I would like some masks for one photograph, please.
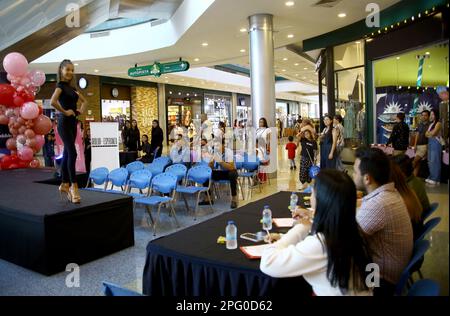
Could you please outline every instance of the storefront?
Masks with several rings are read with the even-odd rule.
[[[447,25],[449,4],[442,0],[419,0],[411,4],[399,3],[388,8],[380,13],[380,27],[369,28],[363,20],[338,30],[304,41],[303,45],[306,51],[325,47],[317,59],[316,68],[319,79],[319,106],[320,118],[326,113],[333,115],[340,113],[344,120],[346,148],[353,149],[362,144],[377,143],[386,143],[392,129],[393,119],[398,112],[406,113],[412,132],[417,121],[417,114],[424,108],[435,107],[439,100],[435,91],[436,86],[448,86],[448,29]],[[344,160],[352,161],[351,153],[345,154]],[[422,79],[419,83],[419,64]]]
[[[252,98],[248,95],[244,95],[238,94],[237,96],[237,100],[238,102],[236,108],[236,115],[235,120],[237,120],[238,127],[239,126],[246,126],[250,125],[252,116],[251,99]]]

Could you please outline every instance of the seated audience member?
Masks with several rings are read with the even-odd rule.
[[[413,174],[414,170],[413,163],[412,159],[406,155],[399,155],[394,157],[394,160],[398,165],[406,178],[406,181],[409,187],[414,191],[422,206],[422,210],[427,210],[430,208],[430,204],[429,199],[427,195],[424,182]]]
[[[213,169],[212,176],[213,181],[230,180],[231,196],[232,194],[231,208],[233,209],[238,207],[237,184],[238,173],[235,166],[233,159],[233,152],[230,148],[225,148],[224,143],[218,145],[219,148],[216,147],[213,155],[209,152],[202,153],[202,161],[209,162],[209,167]],[[209,205],[209,201],[205,199],[205,200],[199,203],[199,205]],[[206,147],[206,139],[202,141],[202,147]],[[208,186],[208,182],[203,185]]]
[[[395,187],[400,194],[406,206],[410,217],[413,230],[413,237],[415,241],[421,234],[423,230],[423,226],[422,213],[423,209],[421,204],[418,198],[415,193],[411,190],[407,184],[406,179],[399,166],[393,161],[391,163],[391,181],[395,183]]]
[[[150,163],[152,160],[151,155],[152,157],[152,153],[151,146],[148,140],[148,136],[144,134],[142,137],[142,143],[139,149],[143,152],[143,156],[137,159],[138,160],[142,161],[144,163]]]
[[[381,150],[374,148],[359,148],[356,153],[356,158],[354,166],[354,179],[357,189],[365,191],[367,194],[363,199],[357,214],[356,219],[369,247],[373,262],[379,266],[381,276],[380,287],[374,288],[374,295],[389,296],[394,294],[396,284],[399,280],[402,272],[411,258],[413,246],[413,230],[407,208],[401,196],[391,181],[391,164],[389,159]]]
[[[178,134],[176,138],[175,142],[171,147],[170,153],[169,154],[173,164],[181,163],[188,164],[190,163],[190,154],[189,143],[184,139],[182,134]]]
[[[307,216],[301,217],[300,222],[297,224],[269,248],[264,251],[261,259],[260,268],[264,273],[277,278],[303,276],[312,287],[315,294],[319,296],[364,295],[372,295],[372,291],[366,286],[366,267],[371,261],[364,240],[360,234],[356,220],[356,188],[351,178],[346,174],[336,170],[327,169],[320,172],[317,177],[311,194],[311,206],[315,211],[312,224]],[[298,210],[293,213],[294,219],[303,214],[307,210]]]

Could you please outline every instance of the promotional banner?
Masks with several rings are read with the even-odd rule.
[[[101,167],[106,167],[110,171],[120,167],[119,158],[119,128],[117,122],[106,123],[90,122],[91,138],[91,147],[92,153],[91,170]]]
[[[84,146],[82,137],[83,137],[81,130],[81,126],[79,122],[77,125],[77,134],[75,142],[76,151],[77,151],[76,167],[76,171],[78,172],[85,173],[86,171],[84,152]],[[64,146],[60,136],[56,127],[54,128],[55,136],[55,156],[57,157],[62,155],[63,154]]]

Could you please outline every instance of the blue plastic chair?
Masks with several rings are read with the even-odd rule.
[[[164,164],[158,163],[150,163],[145,166],[145,170],[146,169],[150,170],[153,176],[155,176],[164,172]]]
[[[212,206],[211,197],[209,193],[209,190],[211,186],[212,169],[210,167],[202,165],[198,165],[200,166],[195,166],[189,169],[187,176],[187,182],[185,186],[177,186],[176,192],[181,194],[184,200],[188,212],[191,212],[185,196],[186,194],[193,195],[197,194],[196,204],[194,211],[194,220],[196,220],[196,216],[200,197],[201,193],[204,192],[206,193],[210,202],[210,206],[212,211],[214,211]],[[209,181],[207,188],[202,185]]]
[[[255,156],[249,156],[246,152],[244,155],[244,160],[242,163],[242,168],[244,171],[239,172],[238,182],[241,189],[243,184],[247,181],[247,199],[249,199],[255,186],[255,182],[258,186],[261,193],[262,192],[261,183],[258,179],[258,172],[260,164],[259,159]],[[242,191],[243,199],[245,199],[244,194]],[[240,182],[243,178],[242,183]]]
[[[126,289],[114,284],[106,282],[102,282],[103,286],[104,294],[106,296],[143,296],[143,295],[128,289]]]
[[[161,156],[153,160],[153,164],[161,164],[163,167],[163,172],[165,168],[171,164],[171,161],[170,157],[165,156]]]
[[[176,175],[169,173],[165,172],[154,177],[152,181],[151,190],[152,194],[155,193],[164,194],[170,196],[153,195],[146,197],[139,198],[135,199],[135,204],[141,204],[145,205],[147,211],[150,219],[153,224],[153,235],[156,235],[157,224],[159,220],[161,207],[164,204],[169,204],[171,210],[170,215],[172,215],[175,220],[177,227],[180,227],[179,223],[176,217],[176,213],[173,204],[174,197],[178,179]],[[151,212],[151,208],[157,206],[158,206],[158,211],[156,221],[153,218]]]
[[[438,283],[432,280],[428,279],[424,279],[418,281],[413,284],[408,292],[407,296],[439,296],[440,294],[440,287]]]
[[[429,241],[425,240],[420,240],[415,243],[412,257],[410,261],[402,273],[399,281],[396,286],[395,295],[400,296],[403,292],[405,288],[408,284],[408,281],[411,276],[411,271],[414,265],[421,260],[421,259],[427,251],[429,249],[430,245]]]
[[[424,221],[429,217],[438,209],[439,205],[440,204],[436,202],[431,204],[428,210],[423,211],[422,216],[422,218]]]
[[[174,164],[172,165],[167,167],[165,170],[166,173],[170,173],[175,175],[176,177],[177,175],[178,183],[183,182],[183,181],[186,177],[187,171],[187,167],[183,164]]]
[[[124,189],[127,183],[128,176],[128,172],[127,169],[123,168],[118,168],[113,170],[109,173],[106,188],[108,184],[112,184],[110,190],[106,190],[106,192],[111,193],[116,193],[120,194],[125,193],[125,189]],[[121,188],[121,191],[113,190],[116,186]]]
[[[424,224],[422,234],[417,238],[416,242],[425,238],[427,234],[431,232],[433,228],[434,228],[440,223],[441,219],[440,217],[436,217],[428,221]]]
[[[109,171],[108,169],[104,167],[100,167],[95,169],[90,172],[85,190],[98,191],[104,191],[105,189],[106,188],[100,189],[99,188],[89,187],[93,184],[98,185],[106,185],[106,184],[108,177]]]
[[[135,161],[130,163],[126,166],[126,168],[130,175],[134,172],[138,170],[140,170],[144,169],[145,166],[143,162],[139,161]]]
[[[137,170],[132,173],[127,183],[127,188],[126,192],[131,196],[136,197],[142,197],[143,195],[143,190],[148,189],[147,194],[151,193],[150,192],[150,187],[152,176],[152,174],[150,170],[146,169],[141,169],[143,170]],[[139,190],[140,194],[130,193],[133,188]]]

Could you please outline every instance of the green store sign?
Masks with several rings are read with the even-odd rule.
[[[135,77],[152,76],[159,77],[163,74],[179,72],[187,71],[190,67],[189,62],[181,60],[177,62],[163,63],[159,63],[157,62],[152,65],[138,67],[130,68],[128,71],[128,75],[131,77]]]

